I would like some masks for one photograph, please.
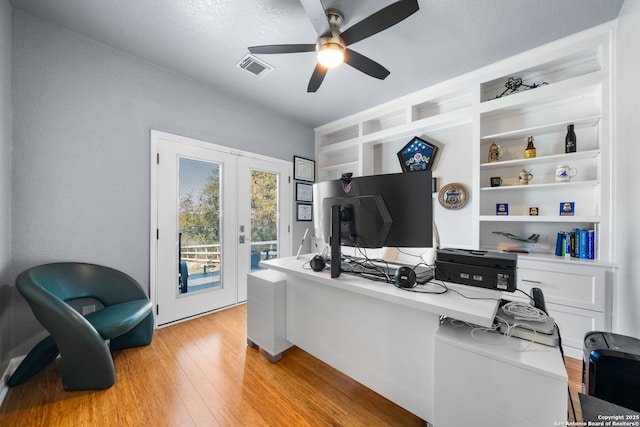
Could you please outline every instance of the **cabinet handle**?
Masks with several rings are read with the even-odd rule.
[[[521,279],[522,282],[525,282],[538,284],[542,284],[542,282],[540,281],[531,280],[525,279]]]

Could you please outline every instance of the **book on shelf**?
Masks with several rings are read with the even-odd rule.
[[[581,229],[575,228],[570,231],[562,231],[558,232],[556,242],[555,255],[558,256],[568,257],[582,259],[596,259],[597,235],[596,231],[593,229]]]

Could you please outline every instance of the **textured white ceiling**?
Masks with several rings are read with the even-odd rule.
[[[624,0],[419,0],[420,10],[401,23],[349,47],[385,66],[392,73],[383,81],[372,78],[346,65],[330,70],[317,93],[306,93],[307,84],[315,65],[315,55],[311,53],[261,55],[260,59],[275,67],[275,71],[260,79],[236,67],[236,63],[247,53],[247,46],[268,44],[315,43],[316,33],[298,0],[12,0],[15,8],[55,23],[69,30],[238,96],[310,125],[316,126],[373,106],[559,38],[616,18]],[[336,8],[345,15],[345,29],[395,0],[321,0],[325,8]]]

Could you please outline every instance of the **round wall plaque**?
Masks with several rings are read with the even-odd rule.
[[[438,198],[439,202],[444,208],[453,210],[458,209],[464,207],[468,200],[468,193],[466,189],[462,184],[458,183],[451,183],[442,187],[439,193]]]

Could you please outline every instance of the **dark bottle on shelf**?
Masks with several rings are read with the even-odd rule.
[[[575,125],[572,124],[568,125],[567,132],[565,140],[565,152],[567,153],[571,153],[576,152],[576,135],[574,130],[574,126]]]

